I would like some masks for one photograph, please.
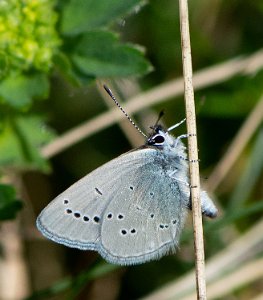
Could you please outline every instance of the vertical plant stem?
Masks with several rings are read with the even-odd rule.
[[[204,254],[203,231],[200,197],[200,179],[199,175],[198,152],[196,130],[196,118],[195,111],[194,94],[192,78],[192,67],[191,50],[189,26],[188,7],[187,0],[179,0],[180,20],[182,54],[182,56],[184,78],[186,115],[187,123],[187,130],[189,135],[188,140],[188,145],[190,172],[190,177],[193,219],[195,252],[196,270],[196,281],[197,299],[206,300],[206,295],[205,269]]]

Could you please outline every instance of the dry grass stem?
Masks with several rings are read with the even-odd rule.
[[[238,74],[253,74],[263,67],[263,50],[261,50],[247,57],[242,57],[234,59],[228,61],[199,71],[194,74],[193,79],[195,90],[197,90],[223,82]],[[49,158],[63,151],[78,142],[106,128],[124,118],[117,108],[112,108],[112,109],[104,113],[65,133],[49,144],[43,147],[41,151],[44,157]],[[131,98],[125,106],[124,104],[124,109],[130,114],[137,112],[144,108],[148,107],[152,105],[166,101],[171,98],[182,95],[184,91],[183,78],[179,78],[160,85],[148,91]]]
[[[206,263],[206,271],[208,287],[213,282],[228,272],[235,270],[235,267],[246,261],[253,256],[255,256],[261,253],[263,245],[262,246],[263,238],[262,234],[263,228],[263,220],[262,219],[244,234],[238,238],[226,248],[210,259]],[[164,300],[173,299],[180,299],[187,295],[195,296],[194,289],[194,271],[191,271],[182,277],[158,290],[144,298],[144,300],[156,300],[160,299]]]
[[[20,231],[20,225],[18,221],[11,222],[4,222],[1,226],[0,238],[2,255],[0,261],[0,299],[24,299],[30,292],[29,280],[28,271],[28,267],[24,258],[23,242],[21,238]]]
[[[256,297],[255,297],[249,300],[262,300],[263,298],[263,293],[258,294]]]
[[[246,264],[236,269],[231,273],[226,275],[220,279],[208,286],[207,290],[208,296],[209,294],[209,299],[223,299],[232,292],[246,285],[250,284],[254,281],[259,279],[263,277],[263,258],[260,258]],[[190,295],[192,296],[182,297],[181,300],[195,300],[196,298],[194,294]]]
[[[203,231],[200,194],[200,178],[199,174],[198,151],[196,129],[196,120],[192,70],[192,65],[191,48],[189,27],[188,4],[187,0],[179,0],[180,21],[181,37],[182,59],[183,65],[184,81],[185,93],[184,91],[185,98],[186,116],[187,130],[189,135],[188,138],[188,152],[190,176],[193,224],[195,252],[196,276],[196,285],[197,299],[206,300],[205,262],[204,249]]]
[[[207,189],[210,191],[214,191],[223,180],[226,175],[231,169],[245,147],[259,126],[262,122],[263,118],[263,95],[259,101],[250,114],[237,134],[235,138],[229,147],[226,153],[214,169],[206,183]]]

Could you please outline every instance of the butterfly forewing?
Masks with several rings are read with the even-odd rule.
[[[107,163],[89,174],[74,184],[64,192],[57,197],[42,211],[37,220],[37,225],[41,232],[47,237],[59,243],[72,247],[83,249],[96,249],[100,239],[100,229],[104,210],[116,195],[120,196],[119,191],[119,186],[118,182],[126,176],[130,169],[144,163],[145,154],[140,155],[130,152],[119,157]]]

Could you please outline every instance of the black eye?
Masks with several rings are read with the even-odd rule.
[[[154,138],[154,142],[157,144],[162,144],[164,141],[165,140],[163,136],[159,135],[158,135]]]

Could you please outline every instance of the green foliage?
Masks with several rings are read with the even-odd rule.
[[[36,167],[48,171],[48,165],[38,152],[40,146],[50,141],[55,135],[47,126],[44,133],[39,125],[44,123],[42,116],[35,117],[34,108],[37,104],[37,100],[49,98],[50,86],[50,75],[55,71],[72,84],[78,86],[90,84],[96,77],[117,77],[142,75],[150,71],[150,65],[144,57],[143,51],[139,50],[137,46],[121,42],[115,33],[108,30],[109,25],[126,15],[143,1],[137,0],[130,0],[126,2],[92,1],[73,0],[58,6],[55,12],[56,2],[52,0],[12,0],[0,2],[0,113],[1,117],[0,148],[0,166],[8,166],[28,168]],[[103,27],[104,31],[98,30]]]
[[[17,117],[7,118],[2,128],[0,136],[0,165],[8,167],[31,168],[41,169],[43,171],[49,171],[49,164],[40,154],[38,149],[43,145],[51,141],[55,137],[51,130],[47,128],[40,117],[30,115],[30,116]]]
[[[15,109],[24,110],[30,108],[32,103],[32,99],[41,98],[47,98],[49,91],[49,82],[47,77],[44,73],[26,74],[17,73],[13,73],[7,77],[0,82],[0,96],[2,104],[5,104]]]
[[[77,83],[78,85],[90,83],[93,79],[102,77],[116,77],[139,76],[143,75],[152,70],[151,66],[145,58],[141,47],[126,43],[122,43],[114,32],[108,30],[109,25],[117,22],[119,18],[122,18],[137,7],[143,5],[144,1],[136,0],[131,0],[123,2],[117,1],[71,0],[62,9],[62,16],[60,25],[61,33],[65,36],[64,41],[63,54],[56,57],[59,69],[65,77],[73,83]]]
[[[40,71],[46,72],[52,68],[52,57],[54,52],[56,52],[60,42],[55,27],[58,16],[53,9],[54,0],[40,0],[36,1],[26,0],[9,0],[9,1],[0,1],[0,49],[4,54],[8,64],[9,71],[11,72],[15,69],[25,71],[33,68]]]
[[[17,213],[22,207],[22,203],[20,200],[16,199],[16,195],[15,190],[12,186],[4,184],[0,184],[0,221],[8,220],[13,219],[15,218]]]
[[[204,106],[201,108],[200,113],[201,115],[209,117],[233,117],[235,118],[245,116],[253,109],[263,91],[263,71],[260,71],[252,77],[244,76],[238,76],[232,79],[225,83],[223,89],[221,85],[219,86],[214,86],[213,88],[197,93],[197,97],[205,95],[206,101]]]
[[[102,0],[98,1],[94,0],[72,0],[64,7],[62,15],[62,20],[61,25],[62,33],[66,35],[77,35],[95,29],[108,27],[108,25],[115,22],[119,19],[124,17],[129,12],[133,10],[138,5],[140,6],[144,3],[140,0],[128,0],[124,1],[114,0],[109,1],[107,0]]]
[[[79,293],[88,282],[95,279],[103,276],[120,268],[120,267],[106,263],[100,263],[96,265],[90,270],[86,270],[84,271],[74,278],[66,278],[58,282],[52,286],[46,289],[36,292],[24,300],[46,299],[53,295],[60,294],[68,290],[70,294],[67,299],[75,299]]]
[[[150,71],[150,66],[145,60],[142,55],[142,50],[128,44],[120,43],[116,35],[112,34],[111,32],[101,31],[91,31],[84,34],[76,47],[72,56],[73,62],[82,73],[89,76],[103,77],[118,76],[140,75],[144,74],[146,70]]]

